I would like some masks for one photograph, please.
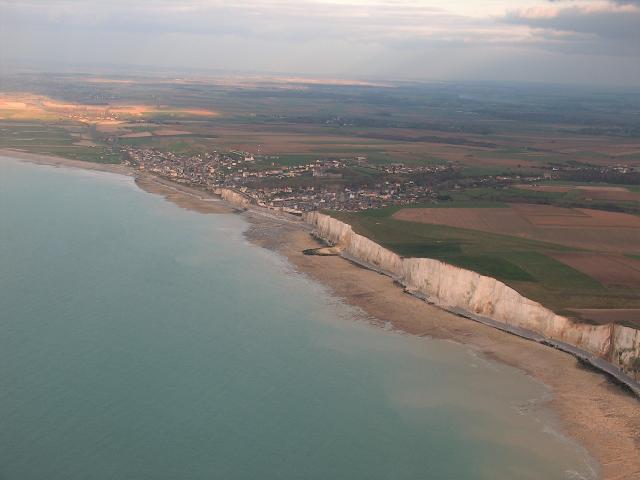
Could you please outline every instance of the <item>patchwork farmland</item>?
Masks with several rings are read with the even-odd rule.
[[[635,324],[640,317],[640,259],[635,257],[640,251],[640,217],[622,213],[529,204],[504,204],[500,206],[473,208],[468,207],[387,209],[358,213],[330,212],[333,216],[350,223],[357,232],[367,236],[404,257],[425,257],[434,258],[499,279],[525,295],[566,315],[597,323],[606,318],[625,324]]]
[[[618,254],[635,253],[640,249],[640,217],[628,214],[586,209],[575,209],[563,208],[547,205],[511,204],[503,208],[404,208],[393,215],[395,219],[413,222],[437,225],[444,225],[506,235],[552,243],[565,246]]]

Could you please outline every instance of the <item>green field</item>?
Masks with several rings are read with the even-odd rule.
[[[58,125],[16,122],[1,122],[0,127],[0,148],[12,148],[40,154],[59,156],[70,159],[101,163],[120,163],[121,156],[119,151],[115,151],[98,139],[90,140],[96,146],[87,146],[74,144],[80,139],[73,137],[68,129]],[[85,128],[83,133],[89,133],[91,129]],[[81,127],[66,126],[70,129],[77,129]]]
[[[499,279],[524,295],[560,312],[570,308],[640,308],[640,292],[631,289],[607,287],[588,276],[550,257],[549,253],[573,250],[568,247],[507,236],[445,226],[421,224],[393,219],[391,215],[398,209],[371,210],[357,213],[337,212],[327,212],[332,216],[351,224],[356,232],[368,237],[402,256],[435,258],[457,266]]]
[[[640,202],[636,201],[607,200],[603,199],[590,199],[582,190],[572,190],[565,192],[536,191],[510,187],[483,187],[469,188],[457,191],[442,192],[439,196],[440,200],[431,204],[421,205],[424,207],[435,206],[439,208],[454,207],[470,207],[474,208],[486,206],[495,207],[511,203],[545,204],[568,208],[587,208],[636,214],[640,214]],[[634,191],[633,186],[626,186],[630,191]]]

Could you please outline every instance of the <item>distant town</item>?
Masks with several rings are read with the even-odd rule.
[[[458,166],[450,164],[407,166],[401,163],[371,164],[365,156],[334,159],[317,159],[308,163],[288,166],[279,164],[277,156],[263,156],[241,151],[221,152],[215,151],[192,155],[185,155],[149,148],[123,147],[124,163],[137,169],[182,184],[212,192],[221,188],[228,188],[242,194],[253,204],[266,208],[279,210],[298,215],[305,212],[323,209],[339,211],[359,211],[394,206],[403,206],[447,199],[433,182],[418,180],[428,178],[449,180],[447,186],[453,189],[487,186],[532,185],[568,174],[573,177],[598,176],[635,177],[640,173],[626,165],[613,165],[597,169],[574,166],[549,166],[538,175],[525,176],[517,174],[506,174],[460,179]],[[361,177],[351,182],[343,181],[354,168],[374,173],[371,183]]]
[[[320,209],[355,211],[395,205],[407,205],[430,199],[434,193],[430,187],[418,185],[413,181],[384,181],[354,188],[347,186],[339,189],[330,183],[323,185],[322,180],[342,180],[346,168],[351,165],[367,165],[366,157],[335,159],[319,159],[304,165],[284,166],[275,164],[265,167],[265,158],[261,158],[260,167],[252,154],[245,152],[232,152],[226,153],[214,152],[190,156],[184,156],[152,149],[141,149],[127,148],[125,152],[125,163],[139,169],[179,183],[212,191],[219,188],[229,188],[242,193],[255,204],[263,207],[281,210],[294,214]],[[425,166],[410,168],[400,164],[366,167],[380,172],[393,174],[438,173],[452,168],[444,165]],[[295,178],[309,181],[296,184]]]

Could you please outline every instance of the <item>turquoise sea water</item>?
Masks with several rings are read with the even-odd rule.
[[[31,165],[0,157],[0,480],[172,479],[368,479],[539,479],[594,478],[585,452],[558,434],[552,418],[536,405],[547,393],[543,386],[514,369],[485,360],[464,346],[389,332],[370,325],[358,310],[340,303],[321,286],[296,273],[276,254],[248,244],[241,234],[247,225],[239,215],[204,215],[180,209],[160,197],[140,191],[129,178],[109,174]]]

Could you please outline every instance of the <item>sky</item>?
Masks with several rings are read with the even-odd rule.
[[[365,79],[519,81],[629,86],[640,86],[640,0],[470,0],[448,1],[423,0],[0,0],[0,71],[17,64],[36,64],[63,68],[81,64],[126,66],[141,69],[152,66],[156,69],[280,73]]]

